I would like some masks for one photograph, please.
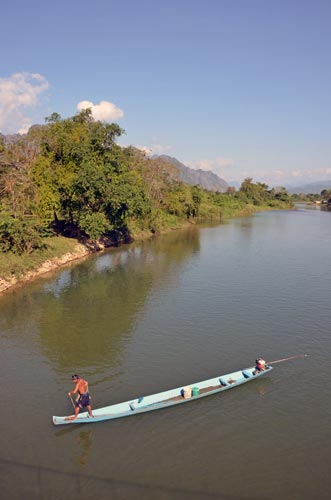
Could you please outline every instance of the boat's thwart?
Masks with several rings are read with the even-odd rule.
[[[266,370],[255,373],[255,366],[214,378],[192,384],[187,387],[182,387],[151,395],[93,410],[93,417],[89,417],[87,411],[78,415],[77,419],[72,421],[71,416],[67,417],[53,416],[54,425],[90,423],[130,416],[136,414],[159,409],[191,401],[223,391],[240,385],[255,379],[269,372],[273,368],[267,365]]]

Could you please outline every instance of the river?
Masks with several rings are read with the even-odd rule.
[[[0,297],[0,355],[2,398],[0,417],[0,490],[4,499],[146,499],[305,500],[330,498],[331,479],[329,470],[331,398],[328,379],[330,366],[331,213],[301,207],[294,211],[269,211],[215,226],[194,227],[107,251],[39,278],[32,283],[8,291]],[[72,387],[71,374],[75,372],[88,379],[95,408],[191,383],[250,366],[259,354],[269,361],[306,352],[309,357],[277,364],[270,374],[238,388],[184,405],[122,419],[83,426],[52,426],[52,416],[71,413],[71,404],[67,394]]]

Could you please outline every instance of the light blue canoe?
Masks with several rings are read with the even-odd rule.
[[[160,409],[192,401],[233,388],[255,379],[269,372],[273,367],[267,366],[266,370],[254,374],[255,367],[252,367],[200,382],[159,393],[142,397],[124,402],[97,409],[93,409],[93,418],[88,416],[88,412],[81,413],[76,420],[70,420],[70,416],[65,417],[53,416],[53,422],[55,425],[93,423],[118,418],[125,417]]]

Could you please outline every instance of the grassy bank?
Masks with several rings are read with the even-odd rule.
[[[59,236],[61,237],[51,237],[44,239],[47,246],[46,249],[33,252],[29,254],[25,254],[21,256],[10,252],[0,254],[0,277],[4,279],[11,279],[13,275],[19,278],[29,272],[32,272],[39,268],[45,262],[61,257],[66,254],[74,254],[77,248],[77,240],[66,238]]]
[[[54,270],[73,260],[79,259],[91,253],[87,247],[77,242],[76,240],[62,237],[51,237],[47,239],[47,248],[29,254],[19,255],[13,254],[9,252],[0,254],[0,293],[17,284],[26,282],[46,272]]]

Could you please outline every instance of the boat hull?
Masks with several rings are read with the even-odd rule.
[[[187,387],[182,386],[177,388],[148,396],[138,398],[121,403],[93,410],[93,417],[89,417],[88,413],[84,412],[78,415],[76,419],[72,420],[73,415],[69,416],[53,416],[53,421],[54,425],[93,423],[119,418],[131,416],[172,406],[189,402],[227,390],[236,387],[260,377],[271,371],[273,367],[269,366],[266,370],[254,374],[255,367],[253,367],[192,384]],[[192,391],[192,395],[188,398],[184,397],[185,392],[188,388]]]

